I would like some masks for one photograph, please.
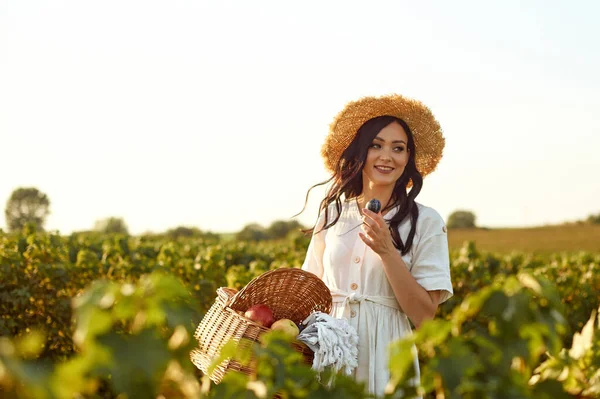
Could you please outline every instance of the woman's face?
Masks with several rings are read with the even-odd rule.
[[[409,160],[408,143],[408,137],[402,126],[396,122],[392,122],[381,130],[372,141],[369,147],[366,160],[362,172],[364,183],[369,182],[371,186],[390,185],[394,185],[402,174]]]

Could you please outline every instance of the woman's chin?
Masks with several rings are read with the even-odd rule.
[[[383,188],[387,188],[390,186],[394,187],[396,182],[399,177],[396,173],[392,174],[383,174],[375,172],[376,173],[370,174],[363,173],[363,181],[368,182],[368,186],[372,188],[377,188],[379,189]]]
[[[391,187],[392,188],[395,186],[396,180],[395,180],[391,178],[389,179],[373,179],[370,181],[371,185],[370,183],[371,188],[376,188],[380,189],[387,188]]]

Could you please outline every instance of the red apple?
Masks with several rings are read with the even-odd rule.
[[[272,324],[271,329],[275,330],[279,330],[289,337],[294,338],[299,334],[299,329],[297,325],[292,320],[288,319],[279,319]]]
[[[244,314],[244,316],[252,320],[265,327],[269,328],[273,324],[274,320],[273,311],[266,305],[262,304],[258,304],[250,307]]]

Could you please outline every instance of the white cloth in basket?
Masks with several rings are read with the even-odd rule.
[[[303,342],[313,350],[314,356],[312,368],[318,372],[324,371],[326,367],[330,367],[335,372],[342,370],[346,375],[350,375],[354,369],[358,364],[358,336],[355,328],[351,326],[345,318],[336,319],[329,315],[319,311],[312,313],[301,323],[306,326],[298,336],[297,339]]]

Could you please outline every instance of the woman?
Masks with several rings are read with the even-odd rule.
[[[422,187],[422,178],[433,171],[441,158],[444,144],[441,128],[428,108],[421,103],[398,95],[367,97],[348,104],[332,123],[322,151],[326,166],[332,173],[332,178],[320,184],[332,183],[321,204],[319,215],[302,269],[316,274],[331,290],[333,301],[332,317],[347,317],[359,335],[358,366],[354,372],[355,378],[365,383],[370,393],[382,396],[389,379],[388,362],[388,346],[392,342],[412,332],[410,321],[417,329],[424,320],[434,318],[438,305],[453,295],[449,267],[448,243],[444,221],[435,210],[414,201]],[[381,201],[381,212],[374,213],[365,208],[372,198]],[[415,371],[419,379],[418,361],[415,357]]]

